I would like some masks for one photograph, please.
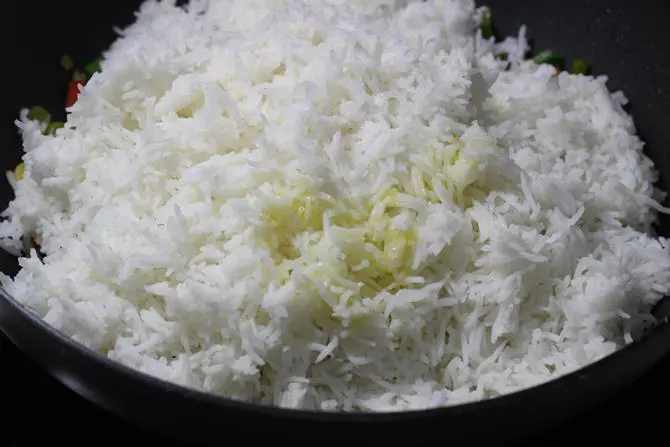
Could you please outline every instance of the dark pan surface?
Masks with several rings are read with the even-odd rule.
[[[105,361],[58,336],[8,300],[0,299],[0,326],[17,345],[67,386],[101,406],[143,425],[167,434],[201,442],[215,439],[219,442],[240,427],[254,424],[263,429],[244,428],[248,439],[292,439],[308,427],[333,441],[342,441],[367,434],[384,443],[412,433],[421,434],[417,442],[444,439],[447,432],[452,444],[508,439],[553,425],[591,407],[630,383],[659,360],[670,348],[670,325],[666,325],[641,342],[581,371],[543,386],[490,401],[442,410],[390,416],[384,415],[359,416],[297,413],[249,406],[191,392],[146,377]],[[662,180],[663,189],[670,190],[670,132],[665,119],[670,102],[670,65],[666,62],[670,44],[664,33],[664,17],[653,1],[602,0],[576,1],[490,0],[498,30],[503,34],[515,33],[518,26],[525,22],[538,50],[550,48],[568,57],[580,57],[593,62],[595,72],[609,74],[612,88],[623,88],[632,102],[632,111],[641,134],[649,144],[649,153],[662,171],[668,173]],[[65,78],[58,65],[60,54],[67,51],[81,62],[89,60],[108,45],[114,37],[111,27],[128,24],[139,2],[106,0],[91,2],[71,0],[41,5],[39,15],[34,14],[35,4],[11,3],[9,17],[14,17],[20,33],[2,41],[16,42],[19,35],[28,35],[31,39],[9,46],[7,59],[20,68],[16,86],[6,91],[0,112],[3,152],[0,162],[2,171],[15,167],[20,155],[20,141],[12,124],[20,107],[41,104],[54,111],[62,106]],[[15,262],[6,253],[0,253],[0,268],[7,273],[15,271]],[[9,186],[0,180],[3,204],[10,196]]]
[[[135,444],[159,445],[163,447],[192,447],[189,443],[180,442],[126,422],[118,417],[103,410],[71,391],[51,377],[40,367],[28,359],[0,333],[0,365],[11,364],[11,367],[0,367],[0,389],[5,407],[13,410],[2,418],[3,429],[0,435],[0,446],[28,447],[41,445],[47,432],[50,439],[58,441],[66,440],[69,446],[91,446],[91,436],[103,436],[108,445],[126,445],[131,438]],[[633,433],[639,445],[650,445],[657,442],[664,414],[650,409],[656,404],[670,399],[670,390],[667,386],[667,378],[670,373],[670,356],[633,385],[589,411],[576,414],[565,422],[514,444],[501,444],[515,447],[558,446],[580,446],[576,440],[593,441],[595,445],[621,445],[622,435],[621,430],[612,430],[613,421],[618,421],[615,425]],[[315,439],[328,439],[322,434],[316,433],[306,423],[290,442],[291,446],[315,446]],[[232,432],[226,439],[226,446],[253,446],[244,434]],[[523,431],[524,425],[511,414],[506,421]],[[404,442],[422,438],[421,434],[410,431],[404,437]],[[26,430],[26,420],[39,425],[40,430]],[[71,424],[74,419],[86,429],[73,430]],[[270,433],[266,433],[265,441],[277,441]],[[431,441],[436,446],[446,435]],[[458,438],[465,434],[457,432],[449,435]],[[26,395],[29,387],[31,396]],[[361,443],[352,443],[355,447]]]

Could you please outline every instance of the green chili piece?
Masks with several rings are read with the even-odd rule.
[[[538,64],[547,64],[552,65],[558,69],[556,70],[561,70],[564,62],[563,58],[553,52],[554,51],[546,50],[539,53],[533,57],[534,62]]]
[[[47,126],[45,133],[47,135],[53,135],[55,134],[57,129],[62,128],[64,127],[64,123],[59,121],[51,121]]]
[[[84,71],[89,79],[94,73],[101,71],[100,70],[100,64],[103,58],[99,57],[89,62],[89,63],[85,65],[84,70]]]
[[[589,64],[585,61],[581,59],[574,59],[572,62],[571,70],[571,74],[586,75],[590,72],[590,68]]]
[[[16,180],[18,181],[22,179],[24,175],[25,171],[25,164],[22,162],[15,167],[14,174]]]
[[[40,106],[34,106],[29,110],[27,118],[33,121],[39,121],[45,123],[49,123],[51,119],[51,115],[44,107]]]
[[[492,37],[494,33],[493,30],[493,24],[491,10],[487,7],[482,8],[482,20],[480,26],[481,33],[483,38],[488,39]]]

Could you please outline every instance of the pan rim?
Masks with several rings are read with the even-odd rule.
[[[88,361],[94,362],[127,380],[131,380],[149,388],[175,395],[212,407],[229,410],[237,410],[262,416],[281,417],[291,419],[302,419],[306,421],[340,423],[344,422],[369,423],[412,421],[433,416],[448,416],[453,414],[478,412],[508,406],[522,400],[526,401],[529,395],[542,393],[551,388],[570,382],[581,381],[595,370],[607,368],[608,365],[614,365],[631,350],[640,348],[661,333],[670,332],[670,318],[664,318],[640,338],[595,361],[570,372],[528,387],[494,397],[457,404],[425,409],[396,411],[364,412],[354,412],[294,409],[233,399],[229,397],[187,387],[149,374],[133,368],[100,353],[71,338],[42,319],[29,307],[18,301],[0,285],[0,298],[38,330],[53,338]],[[14,344],[13,337],[0,327]]]

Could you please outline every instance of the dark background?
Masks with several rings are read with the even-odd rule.
[[[527,23],[537,50],[548,48],[559,50],[567,57],[580,57],[593,62],[595,73],[608,73],[613,89],[623,88],[633,105],[632,111],[641,134],[649,143],[653,159],[659,164],[669,166],[670,130],[667,125],[660,127],[655,123],[668,121],[670,106],[670,55],[659,48],[658,39],[667,39],[665,3],[659,0],[625,1],[591,0],[537,0],[543,9],[530,18],[520,0],[482,0],[491,6],[498,29],[504,33],[514,33],[518,24]],[[81,65],[97,55],[115,38],[110,24],[122,26],[132,21],[132,12],[140,2],[129,0],[102,1],[98,0],[53,1],[42,3],[23,1],[5,3],[2,28],[3,57],[1,65],[6,81],[3,89],[21,90],[22,104],[0,99],[0,128],[3,136],[12,133],[11,127],[20,106],[62,104],[66,78],[57,63],[60,54],[76,48],[75,61]],[[118,443],[143,443],[149,441],[170,447],[169,441],[141,431],[89,404],[50,378],[0,335],[0,394],[3,410],[0,420],[0,445],[17,447],[58,443],[73,445],[94,445],[101,442]],[[528,445],[579,444],[587,439],[602,443],[621,444],[630,433],[639,444],[655,441],[658,434],[667,433],[662,421],[663,411],[655,405],[670,401],[670,356],[632,387],[592,412],[575,416],[575,420],[529,441]],[[0,157],[0,171],[13,168],[19,158]],[[520,431],[524,431],[524,420],[510,420]],[[2,146],[21,144],[17,137],[12,141],[2,140]],[[654,79],[665,79],[667,83],[648,82],[650,72]],[[663,189],[670,190],[667,176],[662,181]],[[446,433],[440,444],[448,443],[449,437]],[[323,439],[310,439],[310,443],[322,443]],[[616,7],[625,3],[627,8]]]

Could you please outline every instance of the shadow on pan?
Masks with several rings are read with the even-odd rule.
[[[320,435],[339,442],[365,437],[387,443],[409,435],[416,444],[447,440],[453,445],[519,440],[538,431],[556,425],[600,403],[632,382],[670,351],[670,324],[661,324],[634,344],[588,367],[546,384],[488,401],[435,410],[397,414],[362,415],[298,412],[250,405],[191,391],[138,373],[110,361],[63,337],[4,294],[0,294],[0,327],[15,344],[71,389],[101,406],[141,426],[196,444],[257,440],[296,441]],[[623,89],[631,101],[636,124],[647,145],[647,151],[662,173],[660,187],[670,191],[670,133],[665,118],[670,105],[670,67],[664,55],[670,54],[670,40],[665,37],[663,15],[653,10],[654,2],[632,2],[625,0],[571,0],[544,2],[529,0],[488,0],[500,35],[515,34],[519,25],[526,24],[536,50],[550,48],[570,58],[579,57],[593,62],[594,72],[610,76],[610,89]],[[112,27],[129,25],[140,1],[98,0],[93,9],[83,0],[43,4],[39,15],[34,14],[28,1],[12,3],[8,17],[14,17],[20,32],[5,37],[2,42],[18,42],[6,47],[6,60],[12,64],[21,88],[8,85],[0,112],[3,152],[0,160],[2,172],[13,168],[21,156],[21,143],[13,123],[21,107],[40,103],[53,111],[62,109],[66,77],[57,61],[65,51],[79,61],[91,60],[116,38]],[[17,271],[16,260],[2,251],[0,255],[0,269],[11,275]],[[2,204],[9,202],[12,193],[6,181],[0,181]],[[658,232],[667,235],[670,222],[663,217]]]

